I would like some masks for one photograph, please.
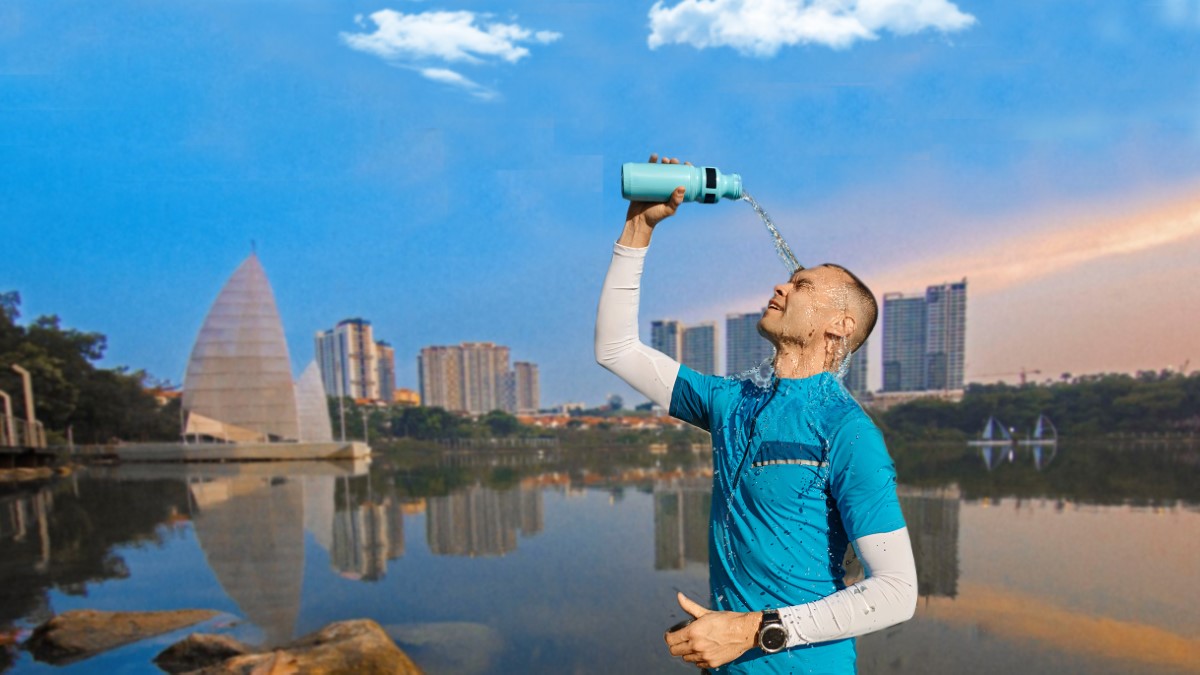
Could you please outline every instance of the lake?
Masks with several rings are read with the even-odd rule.
[[[710,465],[686,447],[656,455],[642,449],[425,452],[376,456],[370,464],[324,463],[141,465],[94,467],[46,483],[0,486],[0,668],[15,672],[158,672],[149,660],[189,630],[133,645],[63,668],[41,665],[11,645],[38,622],[68,609],[143,610],[210,607],[226,614],[199,627],[258,643],[281,643],[336,620],[368,617],[378,622],[428,673],[687,673],[696,669],[668,657],[661,632],[682,617],[673,597],[677,589],[706,601]],[[1026,449],[998,462],[974,448],[936,446],[895,448],[902,505],[914,543],[921,595],[914,620],[858,640],[860,673],[1200,673],[1200,449],[1080,444],[1034,460]]]

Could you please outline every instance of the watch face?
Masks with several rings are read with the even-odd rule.
[[[786,643],[787,637],[785,629],[779,625],[768,625],[762,629],[760,636],[761,646],[764,651],[771,653],[782,650]]]

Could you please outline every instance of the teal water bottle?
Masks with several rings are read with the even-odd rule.
[[[648,202],[665,202],[677,187],[682,186],[686,188],[684,200],[705,203],[714,203],[722,199],[741,199],[743,195],[741,177],[737,174],[721,174],[715,167],[695,167],[682,164],[632,163],[622,165],[622,193],[624,198],[631,201]]]

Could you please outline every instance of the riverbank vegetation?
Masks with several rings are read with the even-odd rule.
[[[64,444],[70,435],[76,443],[104,443],[114,439],[129,441],[178,440],[180,428],[178,398],[162,406],[151,390],[156,387],[147,373],[123,368],[102,368],[95,366],[103,357],[107,345],[105,335],[64,328],[56,315],[41,316],[24,325],[20,325],[20,295],[15,292],[0,293],[0,389],[11,397],[14,415],[20,419],[26,415],[22,379],[10,366],[16,363],[29,371],[33,382],[36,416],[44,425],[50,445]]]
[[[1039,415],[1044,414],[1057,426],[1060,436],[1078,438],[1123,435],[1193,435],[1200,431],[1200,371],[1187,375],[1172,371],[1145,371],[1135,375],[1119,374],[1089,375],[1067,379],[1051,384],[968,384],[961,402],[922,398],[895,407],[875,416],[890,438],[913,440],[965,440],[978,437],[988,418],[993,416],[1023,436],[1031,431]]]

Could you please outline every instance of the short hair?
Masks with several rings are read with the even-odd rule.
[[[851,292],[855,295],[863,309],[864,316],[858,318],[865,329],[856,329],[855,334],[850,337],[850,353],[856,352],[871,334],[877,321],[878,315],[878,304],[872,291],[860,278],[848,269],[840,265],[832,263],[825,263],[821,266],[834,268],[844,273],[850,281],[848,285]]]

